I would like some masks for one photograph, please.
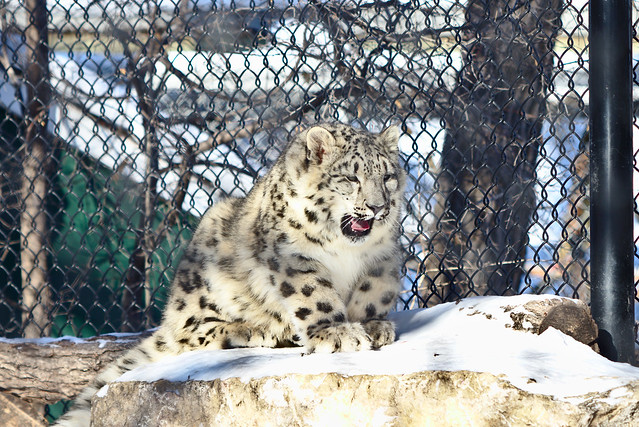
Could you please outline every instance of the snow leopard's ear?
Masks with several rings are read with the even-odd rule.
[[[320,164],[335,151],[335,139],[329,131],[318,125],[307,130],[306,136],[307,154],[307,159],[315,163]]]
[[[379,135],[379,137],[386,147],[392,152],[398,151],[398,143],[400,132],[397,126],[392,125],[383,130]]]

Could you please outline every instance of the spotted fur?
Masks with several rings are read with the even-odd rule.
[[[259,181],[245,198],[231,199],[218,203],[205,213],[177,269],[162,323],[157,331],[107,369],[79,398],[75,408],[63,421],[63,425],[88,425],[90,398],[98,388],[136,366],[189,350],[263,346],[272,347],[286,342],[303,346],[310,352],[334,352],[364,350],[388,344],[395,339],[394,325],[385,318],[395,302],[399,287],[399,217],[404,175],[398,160],[398,129],[392,126],[378,135],[337,124],[323,124],[309,128],[293,138],[271,170]]]

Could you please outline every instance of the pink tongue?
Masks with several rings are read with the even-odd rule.
[[[370,227],[370,222],[366,220],[360,219],[352,218],[351,223],[351,227],[353,231],[360,232],[367,231]]]

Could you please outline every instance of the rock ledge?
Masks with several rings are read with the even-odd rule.
[[[350,425],[367,426],[453,425],[499,426],[504,425],[567,426],[604,426],[639,425],[639,381],[602,393],[594,393],[562,401],[548,396],[526,392],[491,374],[465,371],[430,371],[406,375],[390,376],[345,376],[337,374],[311,375],[292,375],[255,379],[246,383],[236,378],[208,381],[169,382],[165,380],[153,382],[127,382],[111,384],[102,396],[94,398],[92,416],[94,426],[189,426],[206,425],[285,426],[311,425],[334,426]]]

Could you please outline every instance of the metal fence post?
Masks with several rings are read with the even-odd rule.
[[[592,314],[600,329],[599,344],[603,355],[614,361],[630,362],[634,360],[633,317],[634,286],[633,279],[633,208],[632,177],[633,161],[632,136],[631,0],[593,0],[590,4],[590,43],[589,72],[591,151],[591,267],[592,287],[591,294]]]

